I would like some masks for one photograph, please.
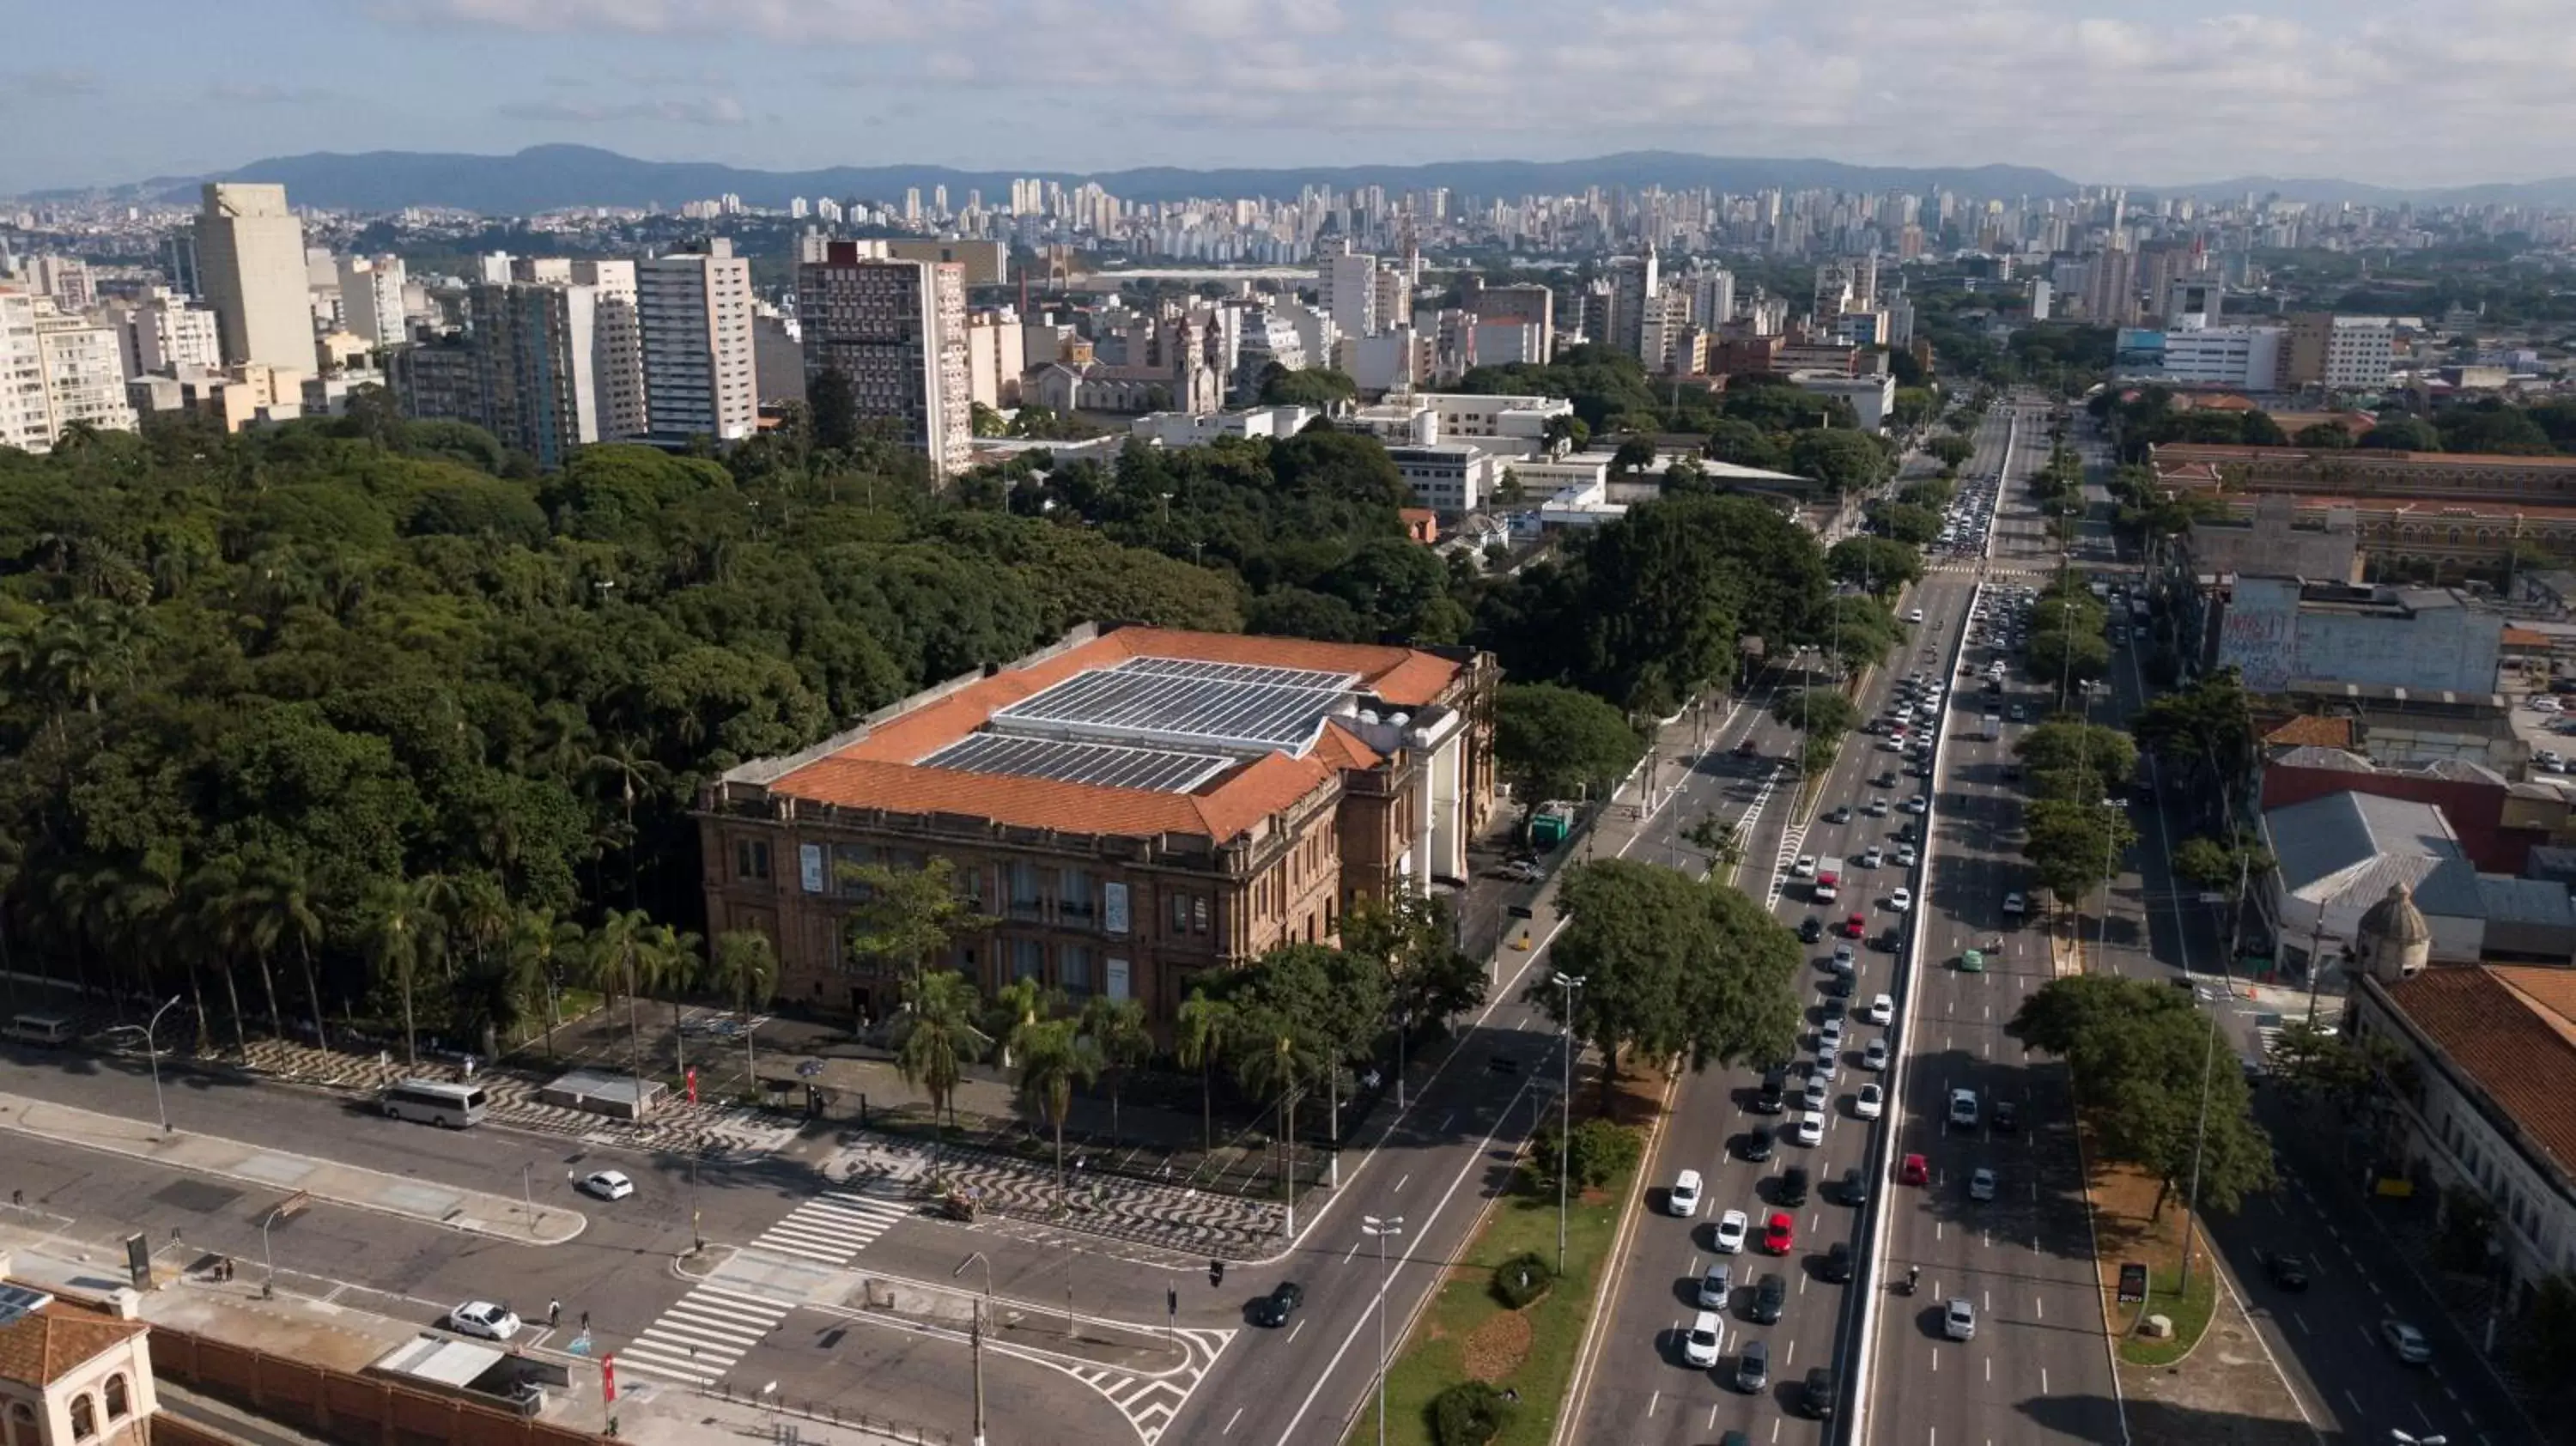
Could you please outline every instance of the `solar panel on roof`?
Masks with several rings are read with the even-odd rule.
[[[44,1309],[54,1298],[45,1292],[15,1285],[0,1284],[0,1326],[8,1325]]]
[[[1320,716],[1342,702],[1356,680],[1352,675],[1181,659],[1141,658],[1071,677],[994,713],[995,724],[1045,723],[1092,731],[1207,739],[1261,747],[1298,747],[1312,740]]]
[[[977,732],[919,760],[920,765],[989,774],[1040,778],[1053,781],[1173,793],[1188,793],[1238,761],[1227,756]]]

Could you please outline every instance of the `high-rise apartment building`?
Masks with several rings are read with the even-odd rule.
[[[1605,335],[1597,334],[1591,339],[1608,344],[1627,355],[1639,356],[1653,366],[1661,362],[1659,357],[1643,358],[1648,304],[1660,296],[1659,260],[1656,248],[1649,243],[1642,256],[1623,256],[1611,258],[1609,271],[1610,293]]]
[[[621,259],[602,260],[578,259],[569,263],[570,284],[589,289],[592,295],[591,368],[597,441],[641,440],[650,434],[650,409],[644,369],[637,262]]]
[[[220,371],[222,364],[219,323],[211,308],[191,304],[166,288],[155,288],[144,299],[113,303],[106,309],[108,322],[117,330],[123,374],[129,380],[151,373],[174,373],[185,366]]]
[[[138,419],[126,396],[124,372],[115,328],[61,312],[50,298],[18,284],[0,285],[0,445],[37,453],[48,452],[66,428],[80,422],[101,430],[135,430]]]
[[[2098,325],[2127,326],[2134,317],[2136,290],[2133,252],[2112,247],[2090,257],[2085,280],[2084,302],[2089,319]]]
[[[1547,286],[1530,282],[1488,287],[1479,276],[1471,274],[1462,280],[1461,309],[1474,313],[1482,324],[1505,324],[1537,328],[1535,361],[1544,361],[1553,353],[1554,292]]]
[[[202,209],[193,225],[203,293],[217,313],[226,361],[265,365],[308,374],[317,368],[301,223],[288,208],[283,185],[208,182],[203,189]]]
[[[654,439],[676,444],[701,435],[722,442],[746,439],[757,426],[758,392],[754,336],[754,300],[748,259],[733,256],[730,240],[711,239],[704,252],[659,256],[636,264],[635,275],[646,410]]]
[[[1364,337],[1374,335],[1383,322],[1378,309],[1380,296],[1376,279],[1378,262],[1375,255],[1344,250],[1318,256],[1319,304],[1343,336]]]
[[[1733,319],[1735,308],[1734,276],[1725,269],[1703,267],[1688,273],[1684,280],[1690,294],[1691,320],[1702,329],[1712,331]]]
[[[829,371],[845,382],[859,417],[895,422],[905,443],[929,458],[934,474],[943,479],[965,468],[972,435],[964,271],[958,264],[865,258],[851,242],[832,242],[823,261],[800,265],[798,297],[809,397],[815,395]]]
[[[373,348],[397,345],[408,339],[404,294],[407,283],[406,264],[395,255],[372,257],[351,256],[339,258],[337,268],[343,326]]]

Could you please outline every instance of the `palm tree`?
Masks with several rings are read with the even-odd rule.
[[[767,1005],[777,982],[778,964],[774,947],[766,934],[748,929],[727,931],[717,937],[711,959],[710,982],[732,996],[744,1033],[747,1078],[757,1081],[752,1017],[755,1007]]]
[[[407,1067],[417,1067],[415,1000],[418,968],[431,947],[429,937],[437,928],[434,912],[425,905],[430,881],[396,877],[375,879],[366,886],[361,898],[361,945],[379,978],[390,978],[398,990],[403,1017]]]
[[[1001,1045],[1001,1067],[1012,1068],[1021,1033],[1046,1016],[1048,1000],[1044,985],[1037,977],[1029,976],[1016,979],[996,991],[989,1005],[990,1032]]]
[[[1281,1143],[1283,1147],[1283,1194],[1293,1205],[1295,1195],[1296,1149],[1294,1141],[1295,1107],[1304,1081],[1320,1073],[1321,1065],[1313,1042],[1285,1012],[1263,1007],[1242,1015],[1234,1041],[1241,1052],[1234,1063],[1238,1080],[1250,1093],[1274,1095],[1281,1115]]]
[[[1124,1074],[1152,1057],[1154,1042],[1140,1002],[1132,999],[1116,999],[1096,994],[1086,1002],[1081,1015],[1081,1032],[1098,1050],[1102,1072],[1108,1075],[1112,1101],[1112,1137],[1119,1135],[1119,1110]]]
[[[1100,1049],[1090,1037],[1081,1033],[1074,1019],[1041,1019],[1022,1026],[1013,1041],[1020,1057],[1018,1085],[1021,1095],[1038,1106],[1053,1129],[1059,1214],[1065,1209],[1064,1128],[1075,1083],[1087,1085],[1099,1075],[1103,1063]]]
[[[705,972],[702,937],[694,932],[676,931],[669,925],[657,925],[653,931],[644,988],[669,993],[674,1017],[676,1070],[686,1076],[683,996],[699,983]]]
[[[1212,1065],[1229,1050],[1236,1012],[1232,1003],[1208,995],[1204,989],[1194,988],[1177,1015],[1176,1055],[1184,1068],[1198,1068],[1202,1074],[1203,1116],[1203,1153],[1212,1151]]]
[[[639,797],[649,797],[668,774],[650,755],[649,749],[641,740],[622,736],[608,740],[586,763],[588,771],[611,778],[621,804],[630,865],[629,907],[636,903],[640,862],[634,826],[634,813]]]
[[[323,938],[323,924],[314,906],[313,887],[301,858],[285,855],[265,859],[253,870],[239,897],[239,907],[247,916],[247,932],[250,945],[259,958],[275,1032],[284,1035],[268,961],[270,952],[283,940],[295,945],[306,984],[316,1047],[328,1050],[323,1010],[312,962],[312,949]]]
[[[992,1044],[992,1037],[975,1024],[977,1001],[973,987],[963,975],[949,969],[917,972],[904,983],[902,992],[906,1016],[896,1048],[897,1071],[909,1086],[926,1090],[934,1106],[934,1124],[939,1113],[945,1109],[954,1128],[953,1095],[965,1065],[980,1059]]]
[[[201,865],[188,877],[182,925],[203,941],[223,976],[239,1058],[248,1060],[247,1039],[233,965],[238,953],[253,953],[238,903],[245,882],[242,868],[236,859],[220,858]]]
[[[560,1025],[555,979],[563,967],[581,960],[586,933],[576,921],[556,919],[551,910],[540,908],[519,911],[503,949],[512,988],[543,990],[547,1012],[546,1044],[550,1060],[554,1057],[553,1034]]]
[[[653,924],[642,910],[610,911],[592,934],[586,957],[589,984],[605,993],[625,996],[630,1028],[630,1072],[635,1091],[635,1107],[640,1121],[644,1110],[641,1043],[637,1004],[640,976],[651,966],[646,958],[653,952]]]

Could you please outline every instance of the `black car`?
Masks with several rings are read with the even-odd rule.
[[[1810,915],[1799,926],[1799,937],[1801,941],[1810,944],[1820,942],[1824,936],[1825,926],[1821,917]]]
[[[1872,780],[1872,786],[1881,789],[1891,789],[1897,786],[1897,775],[1891,771],[1884,771]]]
[[[1850,823],[1852,816],[1852,812],[1848,805],[1836,807],[1825,816],[1825,821],[1831,824],[1841,825]]]
[[[1999,1101],[1994,1104],[1991,1114],[1991,1128],[1997,1132],[2008,1133],[2017,1130],[2017,1111],[2015,1105],[2008,1101]]]
[[[2303,1258],[2295,1254],[2279,1253],[2269,1257],[2265,1263],[2267,1274],[2275,1286],[2287,1291],[2304,1291],[2308,1287],[2310,1278],[2307,1264]]]
[[[1775,1272],[1762,1275],[1758,1280],[1749,1308],[1750,1316],[1757,1324],[1776,1324],[1781,1320],[1785,1307],[1787,1284],[1783,1276]]]
[[[1822,990],[1827,997],[1839,999],[1847,999],[1854,993],[1855,983],[1853,976],[1836,974],[1827,976],[1822,985]]]
[[[1746,1161],[1763,1162],[1772,1158],[1774,1147],[1773,1133],[1768,1126],[1758,1125],[1747,1132],[1743,1138],[1741,1149],[1742,1156]]]
[[[1810,1174],[1806,1167],[1792,1167],[1783,1173],[1780,1180],[1778,1204],[1789,1207],[1796,1207],[1806,1203],[1810,1190]]]
[[[1849,1283],[1853,1277],[1853,1253],[1849,1242],[1837,1240],[1831,1243],[1820,1265],[1820,1272],[1826,1281],[1836,1283]]]
[[[1750,1395],[1758,1395],[1768,1388],[1770,1359],[1767,1343],[1759,1339],[1743,1343],[1734,1380],[1735,1387],[1739,1392]]]
[[[1275,1328],[1285,1326],[1303,1301],[1302,1287],[1294,1282],[1281,1282],[1267,1295],[1254,1303],[1251,1313],[1255,1322],[1266,1327]]]
[[[1785,1092],[1789,1076],[1788,1066],[1781,1064],[1766,1069],[1753,1105],[1756,1112],[1770,1114],[1781,1113],[1785,1105]]]
[[[1806,1374],[1798,1402],[1800,1410],[1811,1418],[1820,1420],[1829,1418],[1833,1413],[1836,1390],[1835,1372],[1829,1366],[1812,1367]]]
[[[1845,1204],[1855,1207],[1863,1206],[1869,1198],[1869,1174],[1859,1167],[1847,1167],[1840,1178],[1839,1192]]]

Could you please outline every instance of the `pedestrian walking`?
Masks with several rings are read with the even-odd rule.
[[[591,1327],[591,1314],[585,1310],[580,1315],[580,1329],[583,1335],[589,1335]]]
[[[559,1325],[562,1311],[562,1306],[559,1299],[552,1299],[549,1305],[549,1327],[553,1328]]]

